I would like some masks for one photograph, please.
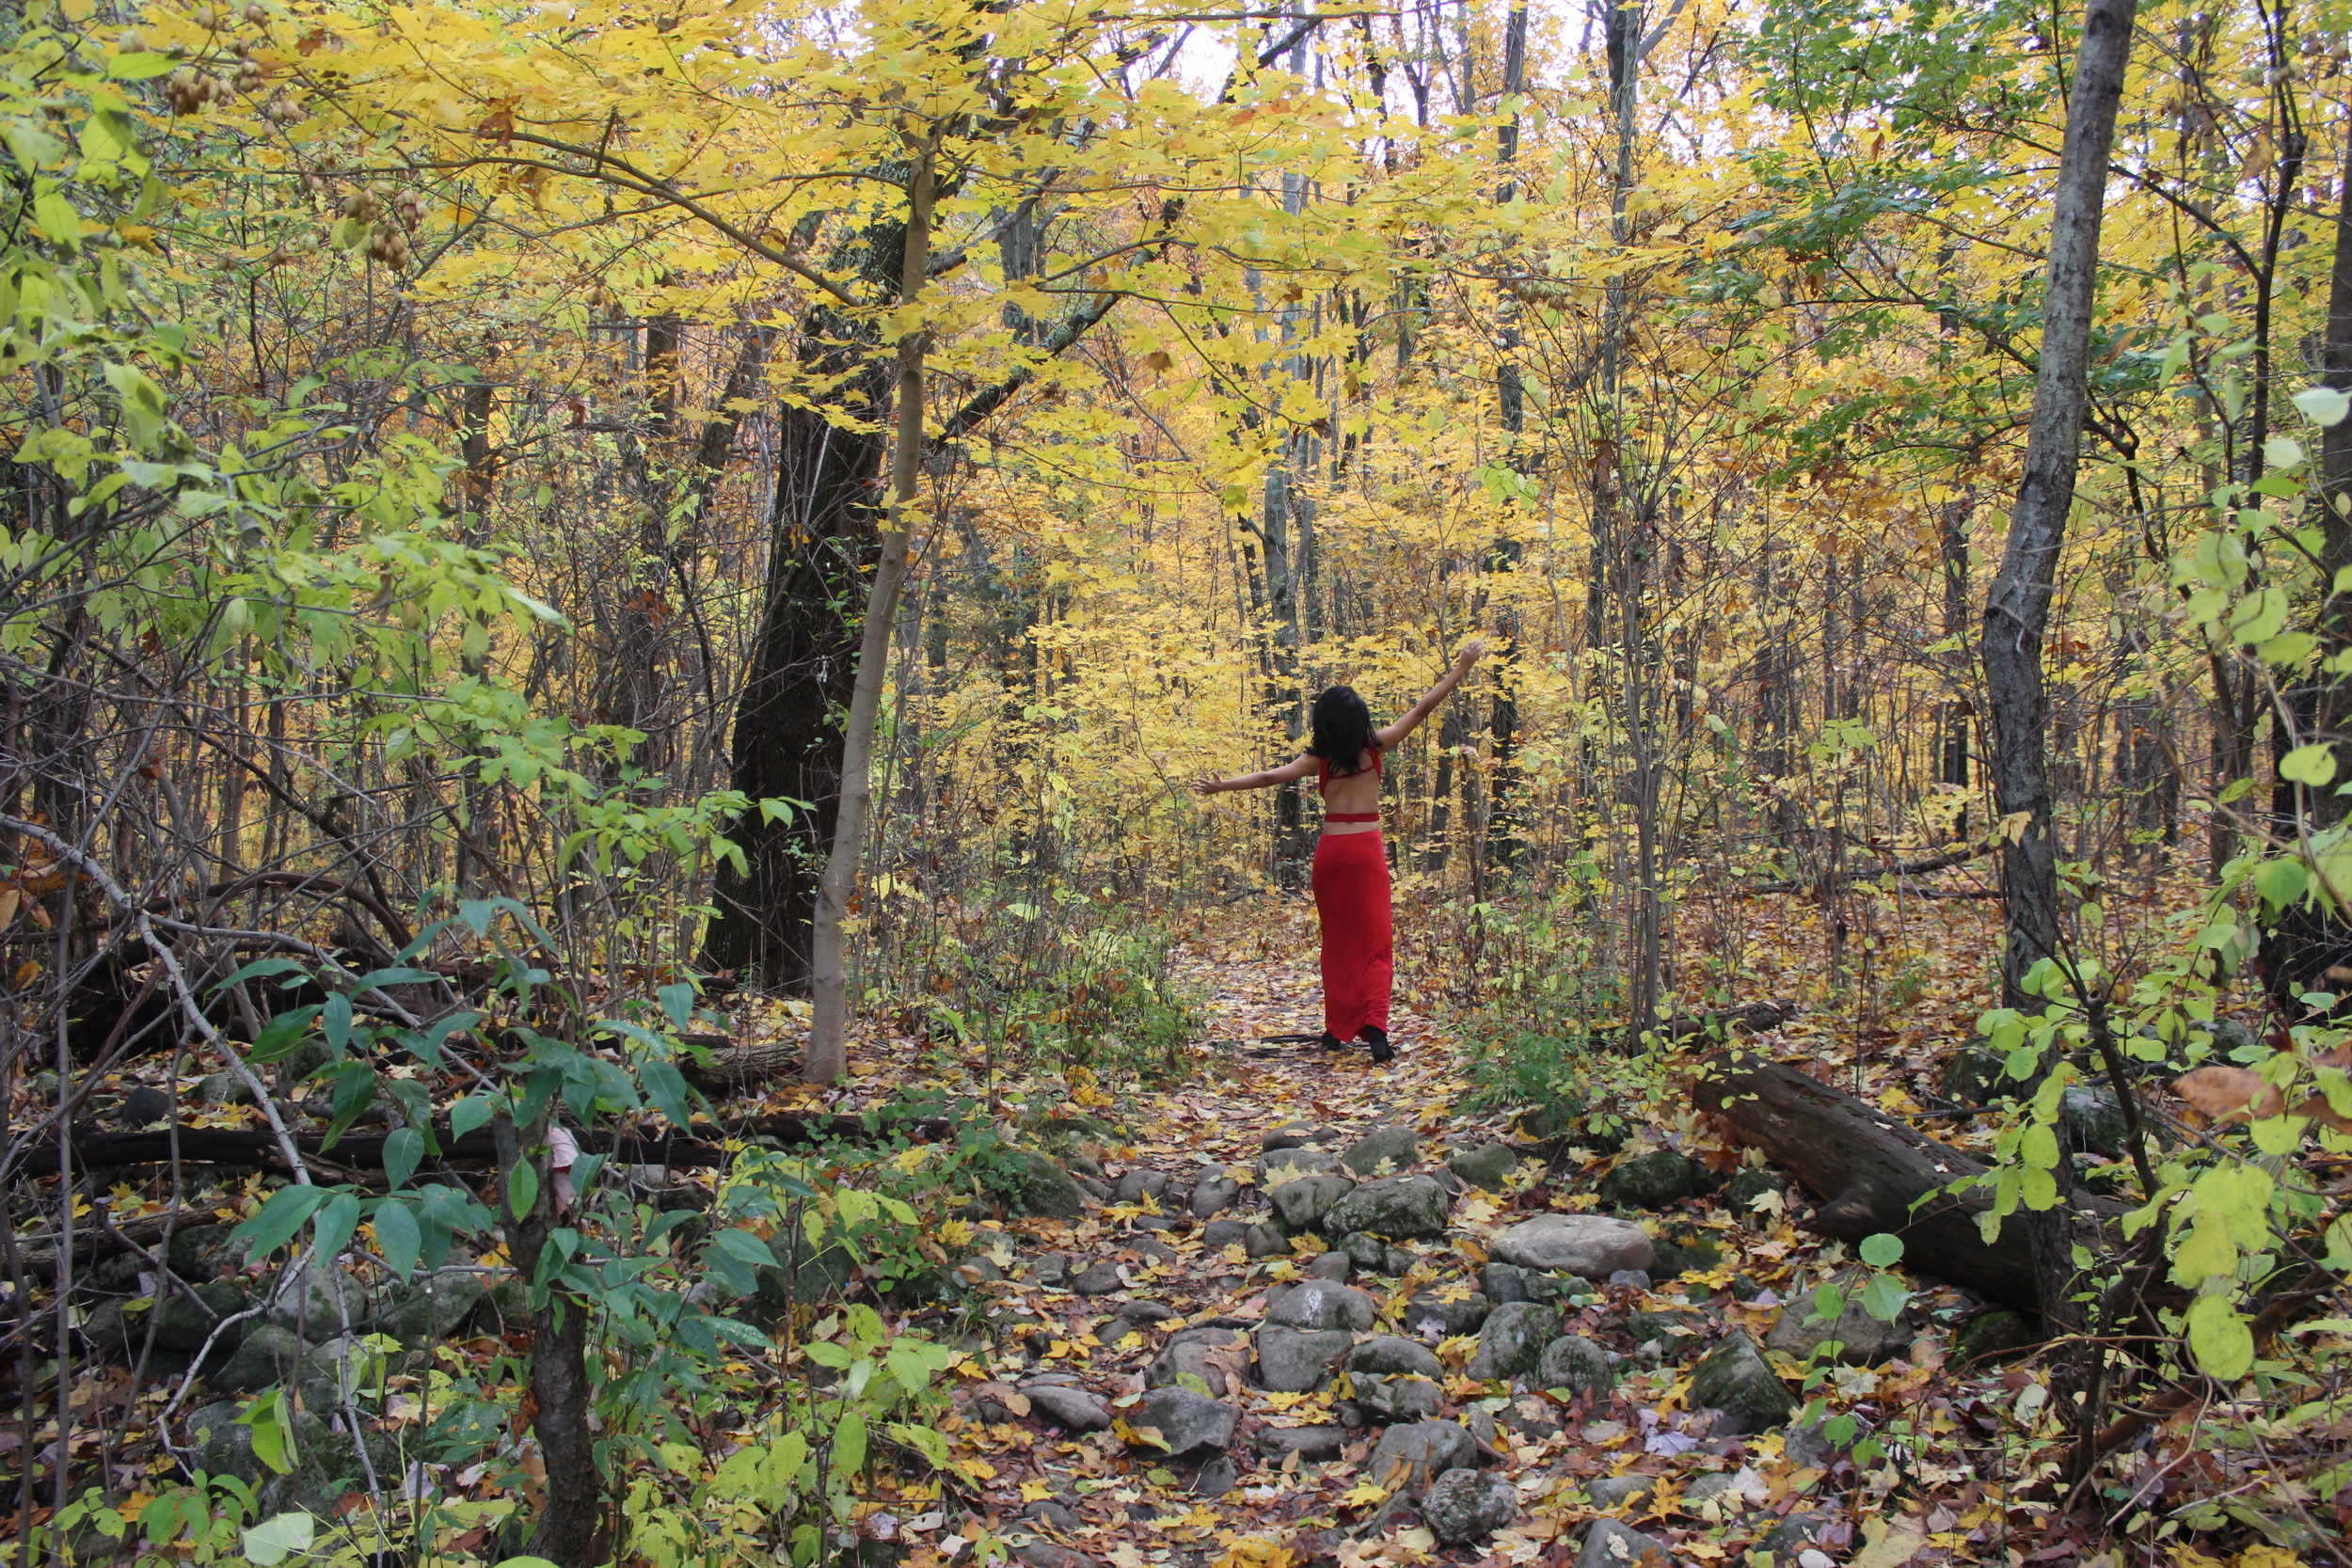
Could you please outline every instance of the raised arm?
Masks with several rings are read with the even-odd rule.
[[[1453,666],[1429,692],[1400,719],[1377,732],[1376,738],[1383,751],[1392,750],[1403,742],[1458,685],[1484,652],[1485,639],[1473,639],[1464,648]]]
[[[1317,759],[1311,755],[1301,755],[1290,764],[1231,779],[1216,779],[1204,776],[1194,780],[1191,786],[1196,794],[1202,795],[1275,786],[1300,779],[1314,768]]]

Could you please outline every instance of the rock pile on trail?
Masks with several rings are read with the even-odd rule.
[[[1148,1561],[1207,1562],[1216,1528],[1297,1533],[1299,1552],[1336,1555],[1345,1544],[1392,1538],[1416,1551],[1528,1563],[1565,1541],[1581,1564],[1618,1568],[1705,1528],[1716,1536],[1684,1561],[1721,1557],[1725,1525],[1771,1561],[1794,1565],[1827,1517],[1806,1511],[1807,1492],[1836,1458],[1817,1430],[1789,1430],[1803,1362],[1823,1339],[1838,1339],[1850,1365],[1883,1360],[1896,1341],[1884,1323],[1818,1321],[1733,1274],[1718,1240],[1740,1217],[1708,1202],[1706,1172],[1682,1154],[1661,1149],[1620,1162],[1597,1190],[1546,1182],[1549,1148],[1472,1137],[1431,1150],[1413,1125],[1342,1126],[1293,1121],[1264,1129],[1256,1160],[1189,1164],[1142,1149],[1080,1220],[987,1232],[966,1277],[982,1281],[961,1430],[1000,1479],[1053,1501],[999,1523],[1031,1568],[1141,1567],[1136,1535],[1166,1544]],[[1029,1394],[1029,1419],[992,1424],[977,1411],[1008,1386]],[[1187,1498],[1181,1515],[1155,1514],[1145,1492]]]

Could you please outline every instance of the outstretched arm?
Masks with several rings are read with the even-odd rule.
[[[1274,786],[1301,779],[1315,767],[1316,759],[1309,755],[1302,755],[1289,764],[1232,779],[1196,778],[1191,786],[1195,794],[1203,795]]]
[[[1463,649],[1454,665],[1430,691],[1399,720],[1377,732],[1376,737],[1383,750],[1392,750],[1406,739],[1454,689],[1465,677],[1485,650],[1485,639],[1473,639]]]

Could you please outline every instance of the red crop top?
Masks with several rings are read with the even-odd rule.
[[[1337,823],[1378,822],[1379,813],[1326,813],[1326,822]],[[1319,758],[1320,768],[1318,785],[1319,792],[1327,794],[1331,776],[1330,758]],[[1375,744],[1371,750],[1373,760],[1371,770],[1377,775],[1383,772],[1381,749]]]

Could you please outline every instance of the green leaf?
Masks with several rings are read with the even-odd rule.
[[[1882,1232],[1866,1237],[1858,1246],[1858,1255],[1864,1262],[1874,1268],[1888,1269],[1899,1263],[1904,1254],[1904,1244],[1900,1237]]]
[[[2250,1370],[2254,1356],[2254,1340],[2247,1323],[2227,1295],[2202,1295],[2192,1304],[2186,1315],[2187,1339],[2199,1366],[2207,1375],[2225,1383],[2233,1383]]]
[[[1862,1304],[1866,1311],[1880,1322],[1891,1324],[1900,1317],[1910,1299],[1910,1292],[1892,1275],[1881,1274],[1872,1276],[1862,1291]]]
[[[2320,742],[2298,747],[2280,759],[2278,765],[2279,775],[2283,779],[2315,787],[2326,785],[2334,779],[2338,768],[2332,745]]]
[[[308,1552],[313,1542],[314,1519],[308,1512],[296,1511],[276,1515],[242,1532],[245,1555],[253,1562],[270,1568],[296,1552]]]
[[[316,1244],[321,1259],[330,1259],[341,1253],[349,1243],[359,1218],[359,1198],[350,1192],[334,1192],[321,1207],[314,1220]]]
[[[69,198],[61,191],[52,188],[40,192],[35,198],[33,208],[34,224],[46,238],[69,249],[78,249],[82,232],[82,217]]]
[[[421,1245],[421,1228],[414,1213],[406,1204],[396,1200],[387,1199],[378,1206],[373,1218],[378,1251],[399,1277],[405,1279],[412,1273]]]
[[[231,1234],[230,1243],[245,1242],[250,1258],[259,1260],[286,1243],[328,1197],[326,1189],[311,1185],[284,1187],[271,1196],[260,1212],[238,1227]]]
[[[691,1130],[691,1091],[682,1074],[673,1062],[651,1058],[641,1065],[640,1075],[647,1094],[669,1119],[682,1131]]]
[[[161,53],[141,51],[118,55],[107,63],[107,73],[118,80],[132,81],[148,79],[167,73],[174,69],[175,63],[171,57]]]
[[[476,1095],[460,1100],[451,1108],[450,1118],[453,1137],[460,1137],[488,1122],[494,1114],[493,1104],[487,1097]]]
[[[730,1227],[720,1230],[712,1239],[712,1244],[724,1253],[755,1267],[773,1267],[776,1261],[775,1255],[766,1243],[740,1227]]]
[[[690,1027],[694,1001],[694,991],[691,985],[680,982],[660,987],[656,993],[666,1016],[674,1026],[682,1032]]]
[[[383,1154],[384,1168],[389,1186],[396,1189],[405,1183],[419,1166],[426,1151],[423,1137],[413,1128],[403,1127],[391,1132],[386,1140]]]
[[[2291,402],[2312,422],[2324,426],[2332,426],[2343,421],[2348,413],[2352,413],[2352,398],[2342,391],[2328,387],[2314,387],[2294,394]]]
[[[529,1159],[523,1159],[516,1162],[509,1176],[508,1206],[514,1217],[519,1221],[529,1215],[538,1196],[539,1179],[534,1165]]]
[[[853,1358],[851,1353],[846,1348],[829,1341],[811,1341],[802,1347],[805,1354],[818,1364],[837,1370],[848,1369]]]
[[[844,1481],[856,1476],[863,1469],[867,1450],[867,1432],[864,1415],[852,1409],[842,1417],[834,1436],[834,1468],[835,1477]]]
[[[2293,860],[2266,861],[2255,868],[2252,879],[2257,890],[2265,901],[2275,908],[2283,908],[2301,899],[2310,885],[2310,873],[2303,862]]]
[[[236,1418],[233,1424],[245,1424],[251,1429],[254,1450],[262,1463],[279,1474],[291,1474],[298,1456],[294,1448],[293,1426],[285,1391],[278,1387],[257,1399]]]

